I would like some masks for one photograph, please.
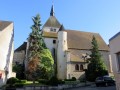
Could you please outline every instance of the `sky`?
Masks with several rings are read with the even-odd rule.
[[[107,44],[109,43],[109,39],[114,35],[120,31],[120,0],[0,0],[0,20],[8,21],[12,21],[14,24],[14,49],[15,49],[21,45],[24,41],[27,41],[27,38],[30,32],[32,31],[30,27],[33,25],[32,18],[38,14],[40,14],[41,19],[41,23],[43,26],[45,22],[46,22],[50,15],[50,12],[52,4],[54,4],[55,16],[58,20],[60,23],[64,25],[65,29],[77,30],[81,31],[90,32],[99,33]]]

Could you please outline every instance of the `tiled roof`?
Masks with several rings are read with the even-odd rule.
[[[59,22],[56,18],[55,16],[50,16],[48,20],[46,22],[43,27],[55,27],[60,28],[61,24]]]
[[[27,44],[27,42],[25,42],[15,50],[15,52],[18,51],[26,50]]]
[[[13,22],[7,21],[0,21],[0,31],[1,31],[11,24]]]
[[[100,50],[104,50],[109,51],[109,47],[108,46],[104,41],[101,36],[97,33],[93,33],[80,31],[70,30],[65,30],[67,33],[67,38],[68,48],[71,49],[91,49],[92,48],[92,44],[91,44],[93,36],[94,35],[98,43],[99,49]]]

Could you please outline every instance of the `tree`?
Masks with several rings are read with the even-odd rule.
[[[29,76],[29,79],[32,79],[34,81],[39,78],[43,77],[47,76],[45,77],[49,77],[50,73],[49,75],[50,71],[52,74],[53,68],[52,69],[53,65],[53,60],[52,56],[50,52],[47,48],[45,44],[42,36],[42,32],[40,28],[41,24],[40,17],[38,14],[37,16],[32,18],[34,25],[33,24],[31,28],[32,30],[32,31],[29,36],[28,40],[29,44],[28,51],[28,63],[27,67],[29,68],[27,68]]]
[[[38,14],[37,16],[32,18],[34,25],[33,24],[31,28],[32,30],[32,31],[29,36],[28,40],[29,44],[28,53],[28,69],[27,67],[29,74],[30,72],[29,76],[34,80],[36,75],[36,71],[40,63],[40,59],[41,59],[40,53],[41,53],[45,46],[43,42],[41,31],[40,27],[41,25],[40,17]]]
[[[86,73],[86,76],[89,81],[95,81],[96,77],[101,76],[108,74],[107,70],[102,57],[101,52],[100,54],[99,49],[97,41],[95,37],[93,35],[92,43],[91,41],[92,46],[91,53],[90,57],[92,58],[89,59],[90,63],[88,65],[88,69]]]

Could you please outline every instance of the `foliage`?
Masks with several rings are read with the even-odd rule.
[[[12,85],[18,82],[20,80],[14,77],[12,77],[7,80],[7,84],[11,84]]]
[[[99,49],[97,41],[95,37],[93,35],[92,43],[91,41],[92,45],[92,48],[90,57],[92,57],[88,60],[90,60],[90,63],[88,65],[88,70],[86,72],[86,76],[87,80],[91,81],[95,81],[96,77],[106,75],[107,73],[106,67],[104,63],[100,52],[99,53]]]
[[[41,24],[40,17],[38,14],[37,16],[32,18],[32,19],[34,23],[34,25],[32,25],[31,30],[32,28],[32,32],[30,34],[28,39],[29,43],[29,46],[28,50],[29,48],[28,53],[28,69],[27,67],[29,74],[29,78],[30,76],[33,80],[36,76],[36,71],[40,62],[41,56],[40,58],[40,54],[43,48],[43,43],[42,36],[40,28],[41,25],[40,22]]]
[[[38,82],[42,84],[48,84],[48,81],[50,80],[43,79],[39,79]]]
[[[76,81],[76,79],[77,78],[73,77],[70,79],[64,79],[64,81]]]
[[[75,81],[76,81],[76,77],[72,77],[72,80]]]
[[[53,67],[54,61],[50,51],[49,49],[43,49],[41,55],[41,67],[45,68],[48,75],[48,77],[52,77],[53,75],[53,70],[54,72]]]
[[[48,83],[49,85],[56,86],[59,84],[64,84],[65,82],[61,80],[57,80],[59,79],[55,76],[51,77],[51,78]]]
[[[36,80],[40,78],[47,79],[53,75],[53,62],[54,62],[51,54],[49,50],[47,49],[42,36],[42,32],[40,28],[41,24],[40,17],[38,14],[37,16],[32,18],[32,19],[34,23],[34,26],[33,24],[31,28],[32,30],[32,31],[29,36],[28,40],[29,42],[28,57],[28,71],[27,71],[29,79],[33,79],[33,80],[37,79]]]
[[[24,68],[24,64],[17,64],[13,65],[13,71],[16,72],[16,78],[21,79],[25,79],[25,75],[24,70],[25,72]]]

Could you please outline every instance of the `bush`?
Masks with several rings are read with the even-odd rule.
[[[18,82],[20,80],[14,77],[12,77],[7,80],[7,84],[8,84],[12,85]]]
[[[39,79],[38,82],[42,84],[48,84],[48,80],[44,79]]]
[[[64,81],[76,81],[76,79],[77,78],[73,77],[70,79],[64,79]]]
[[[59,84],[64,84],[65,82],[61,80],[58,80],[58,78],[54,76],[49,80],[48,84],[53,86],[57,86]]]
[[[76,81],[76,78],[74,77],[71,78],[73,79],[71,80]]]
[[[20,80],[20,83],[26,83],[28,81],[26,80]]]
[[[23,83],[15,83],[15,87],[21,88],[25,85]]]

